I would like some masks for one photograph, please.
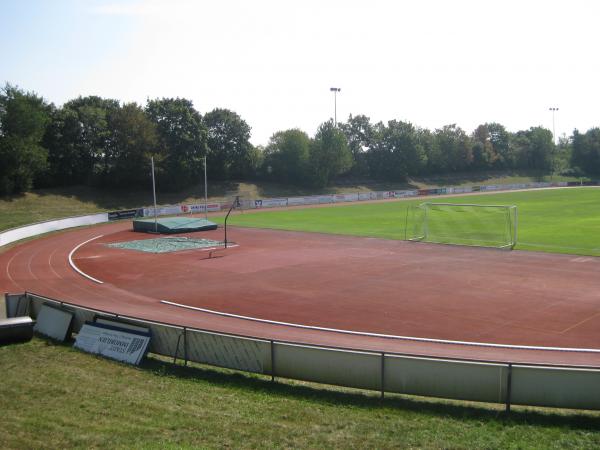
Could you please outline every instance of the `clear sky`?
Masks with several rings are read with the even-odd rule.
[[[455,123],[470,133],[478,124],[495,121],[514,131],[540,125],[552,130],[552,115],[548,107],[560,107],[556,117],[556,135],[600,126],[600,2],[592,0],[519,0],[438,0],[304,0],[300,1],[222,0],[199,1],[169,0],[124,1],[28,0],[0,0],[0,83],[8,82],[36,92],[57,105],[80,95],[95,95],[143,104],[149,98],[182,96],[191,100],[202,115],[216,107],[233,109],[252,126],[252,143],[264,145],[275,131],[298,127],[313,136],[319,124],[333,117],[333,95],[329,87],[338,87],[338,121],[345,120],[349,114],[366,114],[374,122],[395,119],[432,129]]]

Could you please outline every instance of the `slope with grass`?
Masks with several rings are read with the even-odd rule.
[[[518,243],[516,249],[600,256],[600,188],[567,188],[502,193],[489,195],[473,195],[458,197],[444,197],[439,201],[455,203],[518,205]],[[230,225],[364,236],[394,239],[405,239],[405,220],[408,208],[424,201],[422,198],[414,200],[345,205],[327,208],[317,208],[295,209],[238,214],[230,219]]]
[[[516,407],[507,417],[497,405],[480,405],[464,402],[434,401],[414,397],[389,395],[383,402],[373,393],[321,387],[307,383],[280,381],[272,383],[266,378],[199,366],[185,368],[151,358],[136,368],[85,354],[63,345],[55,345],[35,338],[31,343],[0,347],[0,369],[2,373],[0,437],[0,447],[4,449],[47,448],[400,448],[598,448],[600,441],[599,415],[595,412],[574,412]]]

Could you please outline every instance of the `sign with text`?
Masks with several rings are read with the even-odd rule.
[[[139,333],[95,323],[86,323],[82,327],[77,336],[76,341],[74,346],[81,350],[131,364],[138,365],[145,354],[150,340],[150,335],[145,333]]]

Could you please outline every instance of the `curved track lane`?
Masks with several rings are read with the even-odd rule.
[[[529,363],[576,365],[600,367],[600,353],[554,351],[453,344],[368,336],[294,327],[186,310],[160,303],[165,279],[156,278],[157,287],[152,285],[152,269],[146,280],[150,286],[144,288],[144,279],[138,281],[127,268],[133,263],[120,252],[106,253],[99,249],[103,242],[115,241],[128,233],[131,224],[121,222],[57,233],[18,245],[0,253],[0,288],[5,292],[33,292],[70,303],[143,319],[227,333],[306,344],[331,346],[382,352],[394,352],[428,356]],[[406,258],[414,258],[415,251],[424,258],[432,257],[442,266],[460,261],[476,269],[481,255],[502,262],[501,269],[513,265],[514,283],[524,282],[525,273],[532,264],[542,265],[534,277],[546,276],[533,286],[522,286],[525,292],[540,298],[553,291],[558,279],[576,279],[564,289],[583,283],[583,287],[572,295],[584,300],[574,304],[574,309],[581,309],[581,316],[568,319],[573,326],[570,330],[562,322],[570,312],[556,310],[565,307],[556,301],[529,326],[523,327],[511,338],[513,321],[505,319],[494,324],[497,330],[479,332],[501,337],[499,342],[530,344],[525,337],[526,329],[532,329],[532,341],[536,346],[545,335],[535,328],[551,329],[554,321],[559,323],[558,330],[564,331],[566,347],[600,348],[600,297],[593,295],[600,259],[529,253],[486,251],[475,249],[460,249],[363,238],[336,237],[308,234],[238,229],[233,237],[241,243],[239,250],[233,249],[224,257],[208,261],[211,270],[225,272],[224,279],[230,279],[232,287],[222,284],[223,290],[245,287],[235,278],[246,281],[252,277],[242,276],[236,262],[244,261],[244,267],[253,260],[255,273],[264,273],[267,280],[280,265],[286,266],[286,251],[276,251],[265,260],[257,258],[269,250],[261,246],[266,240],[297,241],[300,248],[310,248],[311,242],[321,245],[319,239],[326,239],[333,246],[350,242],[358,243],[374,253],[341,252],[340,263],[356,263],[361,257],[367,271],[375,276],[378,272],[373,265],[380,261],[388,268],[395,263],[398,271],[403,270],[403,263],[397,256],[406,253]],[[338,305],[337,317],[331,317],[331,308],[305,310],[295,313],[270,309],[256,310],[247,299],[271,291],[273,286],[246,287],[247,297],[244,304],[230,305],[232,312],[253,312],[255,316],[276,320],[290,314],[294,317],[312,317],[311,324],[336,328],[374,332],[385,331],[394,326],[394,322],[386,319],[384,303],[377,304],[371,317],[363,311]],[[457,311],[455,316],[446,315],[447,320],[465,322],[462,330],[439,323],[439,336],[420,335],[420,337],[472,336],[474,323]],[[490,293],[485,290],[486,280],[470,274],[464,278],[464,295],[483,301]],[[76,246],[99,235],[106,236],[83,246],[72,254],[75,264],[87,273],[105,282],[99,285],[77,273],[69,264],[69,255]],[[314,254],[308,250],[296,252],[297,267],[314,263]],[[441,281],[433,277],[429,284],[409,288],[410,292],[438,290],[443,292],[447,288],[435,286]],[[183,252],[165,258],[167,268],[174,259],[186,254],[198,260],[198,253]],[[210,295],[198,305],[181,293],[184,303],[196,306],[211,306]],[[425,328],[405,317],[403,322],[409,330]],[[286,280],[298,287],[305,283],[288,274]],[[196,284],[201,283],[197,271],[187,274]],[[315,279],[310,282],[316,286],[328,279],[329,273],[325,272],[323,280]],[[422,309],[435,313],[435,305],[424,303]],[[552,346],[561,346],[560,333],[554,333],[557,339]],[[385,246],[392,246],[391,255],[383,256]],[[330,266],[335,259],[324,259],[323,266]],[[332,289],[337,290],[346,282],[339,279],[340,286],[333,284]],[[381,282],[392,282],[395,277],[389,276]],[[392,328],[393,334],[408,334]],[[426,269],[423,265],[405,270]],[[503,314],[510,318],[510,311],[498,311]],[[175,281],[172,286],[175,293],[179,290]],[[500,280],[509,275],[499,272]],[[434,333],[437,325],[429,324]],[[147,261],[143,254],[138,261]],[[231,277],[232,270],[240,275]],[[524,299],[513,299],[517,304]],[[317,271],[326,269],[317,265]]]

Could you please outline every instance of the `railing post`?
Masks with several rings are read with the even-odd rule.
[[[381,381],[380,379],[381,385],[381,397],[382,401],[384,399],[385,387],[385,354],[383,351],[381,354]]]
[[[188,346],[187,333],[187,329],[185,326],[183,329],[184,349],[184,366],[187,366],[188,360]]]
[[[506,410],[505,408],[506,413],[510,413],[511,405],[511,401],[512,379],[512,363],[509,363],[508,366],[507,380],[506,401]]]
[[[174,354],[173,360],[173,364],[176,364],[176,361],[178,356],[179,348],[182,336],[185,336],[185,327],[183,330],[183,334],[180,334],[178,337],[176,347]]]
[[[274,382],[275,380],[275,368],[274,349],[274,344],[273,340],[270,340],[270,348],[271,368],[271,382]]]

